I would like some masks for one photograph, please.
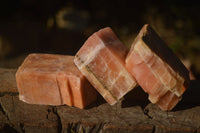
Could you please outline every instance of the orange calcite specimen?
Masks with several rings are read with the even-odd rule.
[[[27,103],[33,104],[56,105],[61,105],[66,104],[70,106],[74,106],[79,108],[83,108],[95,101],[96,101],[97,97],[97,92],[80,72],[75,65],[73,61],[75,56],[56,55],[50,54],[30,54],[19,68],[16,74],[16,78],[19,94],[19,99]]]
[[[148,25],[144,25],[140,32],[134,41],[126,59],[126,66],[130,73],[134,76],[138,83],[149,95],[149,100],[153,103],[157,103],[162,110],[169,110],[173,109],[178,102],[188,86],[189,82],[189,72],[181,62],[167,46],[160,38],[152,28]]]
[[[128,92],[133,89],[136,85],[136,83],[132,76],[127,70],[125,66],[125,58],[128,52],[128,50],[117,37],[114,33],[111,28],[107,27],[107,28],[102,29],[95,33],[91,36],[88,39],[80,49],[75,56],[74,62],[82,73],[84,74],[89,81],[97,90],[104,98],[108,103],[112,105],[114,104]]]

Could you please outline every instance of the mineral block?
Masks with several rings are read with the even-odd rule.
[[[131,48],[126,58],[126,66],[130,73],[134,76],[138,83],[149,95],[149,100],[153,103],[157,103],[162,110],[171,110],[178,102],[188,86],[189,82],[189,73],[185,66],[181,62],[170,49],[161,39],[152,28],[148,25],[144,25],[140,32],[134,41]]]
[[[75,56],[74,62],[82,73],[84,74],[89,81],[104,98],[108,103],[112,105],[114,104],[128,92],[133,89],[136,85],[135,79],[132,76],[127,70],[125,66],[125,58],[127,54],[128,50],[117,37],[111,28],[107,27],[107,28],[102,29],[90,36],[88,39],[80,49]]]
[[[75,65],[73,61],[75,56],[56,55],[52,54],[30,54],[25,60],[22,64],[17,71],[16,76],[17,85],[19,93],[19,99],[27,103],[33,104],[56,105],[61,105],[66,104],[70,106],[74,106],[79,108],[83,108],[88,105],[95,101],[97,97],[97,92],[87,80],[81,73]]]

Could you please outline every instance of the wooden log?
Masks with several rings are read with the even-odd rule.
[[[0,98],[0,100],[1,106],[10,122],[15,129],[19,132],[23,132],[27,130],[29,130],[29,128],[37,127],[38,128],[42,131],[46,129],[48,126],[48,130],[56,130],[57,132],[58,124],[58,118],[56,114],[54,113],[53,112],[53,107],[49,106],[34,105],[28,104],[27,104],[19,100],[18,96],[14,96],[6,95]]]
[[[18,93],[17,87],[16,85],[16,81],[15,77],[16,69],[8,69],[0,68],[0,95],[3,95],[7,93],[16,93],[14,94]]]
[[[79,109],[74,107],[64,106],[54,106],[34,105],[25,103],[19,100],[16,86],[15,77],[14,79],[16,70],[12,69],[0,69],[0,132],[29,132],[56,133],[61,132],[65,133],[70,132],[84,132],[88,133],[93,132],[133,132],[140,133],[144,132],[159,133],[164,133],[168,132],[177,133],[200,133],[200,100],[199,96],[200,90],[200,82],[196,80],[191,82],[190,86],[183,96],[183,100],[179,103],[175,109],[169,112],[162,111],[155,105],[148,102],[146,94],[142,92],[140,88],[135,89],[126,95],[124,99],[115,105],[111,106],[104,101],[102,97],[98,98],[97,102],[86,109]]]

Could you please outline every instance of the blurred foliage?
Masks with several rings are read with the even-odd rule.
[[[104,27],[109,26],[115,31],[120,39],[129,47],[137,34],[141,28],[145,23],[149,23],[157,32],[175,53],[181,58],[191,60],[193,70],[198,78],[200,74],[200,21],[200,6],[197,1],[192,0],[190,1],[182,0],[174,1],[170,0],[162,1],[156,0],[152,1],[146,0],[135,1],[129,0],[124,1],[114,0],[95,0],[41,0],[9,0],[5,1],[0,1],[0,39],[5,41],[0,41],[0,58],[12,58],[25,53],[36,52],[43,52],[65,54],[75,54],[87,38],[94,32]]]
[[[177,53],[183,45],[184,44],[183,39],[179,37],[178,39],[178,37],[174,40],[176,41],[174,41],[168,46],[176,53]]]

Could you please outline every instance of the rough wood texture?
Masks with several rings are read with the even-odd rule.
[[[18,132],[22,133],[24,132],[33,133],[37,132],[46,133],[57,133],[61,132],[65,133],[70,132],[83,132],[87,133],[106,132],[114,132],[112,133],[120,132],[153,133],[166,133],[170,132],[179,133],[200,133],[200,101],[199,94],[200,82],[196,80],[197,81],[192,81],[189,88],[183,96],[183,100],[178,104],[174,110],[170,112],[166,112],[162,111],[155,105],[148,103],[147,96],[140,88],[136,88],[124,97],[124,100],[120,102],[113,106],[111,106],[104,101],[102,97],[99,97],[97,102],[91,106],[86,109],[82,110],[77,108],[66,106],[49,106],[35,105],[27,104],[19,100],[17,91],[16,90],[16,84],[13,78],[15,74],[16,70],[6,69],[0,69],[0,132],[9,132],[13,133]]]
[[[7,93],[18,93],[18,90],[17,89],[15,76],[16,70],[14,69],[8,69],[0,68],[0,95],[3,95]]]

